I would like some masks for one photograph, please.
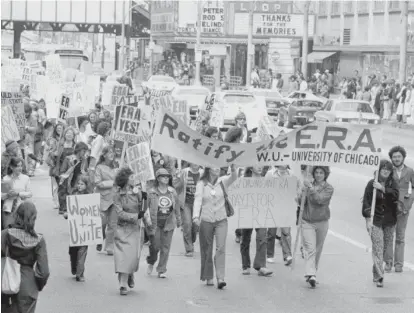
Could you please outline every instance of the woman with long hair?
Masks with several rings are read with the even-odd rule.
[[[95,168],[103,149],[111,144],[110,137],[111,125],[104,121],[102,121],[97,124],[96,129],[97,137],[92,141],[91,146],[90,159],[89,166],[89,170],[91,182],[95,182]]]
[[[302,217],[302,237],[305,259],[305,275],[306,281],[310,284],[313,289],[316,285],[316,274],[319,267],[319,263],[325,239],[329,229],[330,209],[329,208],[334,189],[327,181],[330,173],[329,167],[325,166],[314,166],[312,170],[313,183],[308,180],[304,180],[304,186],[307,190],[306,200]]]
[[[225,261],[226,243],[228,228],[226,209],[225,191],[236,181],[237,177],[236,167],[232,164],[230,176],[220,177],[220,168],[206,168],[196,187],[193,221],[199,226],[199,234],[201,261],[201,270],[200,279],[207,282],[207,286],[213,286],[214,269],[213,264],[213,246],[214,236],[216,239],[216,254],[214,258],[214,262],[217,280],[217,288],[222,289],[226,286],[225,277]]]
[[[15,216],[14,214],[16,209],[20,204],[23,201],[32,197],[32,194],[30,186],[30,178],[26,175],[22,173],[23,166],[24,162],[21,158],[12,157],[9,164],[7,175],[3,178],[2,183],[2,195],[1,199],[4,201],[2,209],[2,222],[3,228],[8,228],[13,225]],[[7,192],[3,192],[3,185],[7,185]]]
[[[108,255],[113,255],[114,234],[117,222],[116,211],[113,204],[114,193],[114,183],[116,171],[114,160],[115,160],[114,148],[111,145],[103,149],[96,168],[95,175],[95,192],[100,193],[100,206],[102,221],[103,236],[105,240],[105,250]],[[98,251],[102,251],[102,245],[100,244],[96,246]]]
[[[366,221],[367,230],[371,238],[372,242],[373,272],[373,280],[377,285],[377,287],[383,287],[384,277],[384,253],[393,242],[395,227],[397,220],[397,203],[399,196],[398,184],[393,177],[393,164],[387,160],[381,160],[379,167],[378,181],[371,179],[366,186],[363,199],[362,214]],[[371,206],[373,199],[373,192],[376,188],[375,208],[373,221],[371,224]]]
[[[153,272],[154,265],[158,258],[158,252],[159,254],[159,262],[156,270],[159,278],[166,278],[167,265],[174,229],[181,227],[181,220],[180,207],[177,201],[177,195],[175,189],[169,186],[170,174],[166,169],[160,168],[156,173],[156,178],[154,186],[148,191],[148,205],[151,222],[152,227],[149,228],[148,235],[150,239],[150,245],[149,249],[150,253],[147,259],[148,267],[147,274],[149,275]]]
[[[256,228],[256,253],[253,265],[253,268],[257,271],[259,276],[271,276],[273,272],[266,268],[266,261],[267,239],[267,228]],[[243,275],[250,275],[251,260],[250,259],[250,245],[253,228],[247,229],[241,229],[241,238],[240,251],[242,259],[242,265]],[[259,166],[255,166],[246,169],[244,177],[248,177],[259,178],[263,177],[263,168]]]
[[[12,295],[1,294],[1,303],[2,312],[16,312],[33,313],[35,312],[39,291],[42,291],[48,280],[50,274],[45,240],[42,235],[35,231],[35,224],[37,215],[37,211],[35,206],[32,202],[26,201],[19,205],[16,211],[16,218],[13,227],[2,231],[1,236],[1,257],[7,256],[17,261],[20,265],[21,278],[19,293]]]
[[[143,236],[141,232],[140,218],[144,217],[144,211],[140,209],[142,208],[143,195],[140,189],[135,183],[132,170],[128,168],[121,168],[118,172],[115,178],[115,185],[117,189],[114,198],[114,204],[117,216],[117,226],[115,230],[114,241],[114,249],[115,271],[118,275],[121,295],[128,295],[128,287],[131,288],[135,287],[134,273],[138,271],[139,266],[140,248],[142,246]]]

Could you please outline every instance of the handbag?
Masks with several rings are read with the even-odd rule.
[[[6,246],[6,256],[2,258],[2,275],[1,280],[2,278],[1,287],[2,293],[9,295],[13,295],[19,293],[21,280],[20,264],[15,260],[9,257],[8,246]]]
[[[228,195],[226,191],[223,183],[221,182],[220,181],[220,185],[222,189],[225,201],[225,208],[227,217],[230,217],[234,215],[234,209],[228,198]]]

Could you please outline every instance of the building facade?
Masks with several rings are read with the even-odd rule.
[[[354,71],[358,70],[365,80],[369,74],[383,75],[398,80],[399,73],[400,43],[402,32],[401,15],[402,1],[397,1],[383,0],[379,1],[317,1],[313,8],[317,18],[313,46],[313,52],[309,54],[308,59],[312,73],[316,68],[332,70],[339,77],[350,77],[354,75]],[[414,1],[409,1],[407,51],[407,74],[414,72]]]

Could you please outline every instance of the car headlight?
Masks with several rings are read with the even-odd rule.
[[[379,120],[374,120],[374,124],[378,124],[379,122]]]

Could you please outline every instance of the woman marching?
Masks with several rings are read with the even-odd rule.
[[[377,287],[383,287],[384,277],[384,253],[391,244],[392,246],[395,227],[397,220],[397,203],[399,195],[398,185],[393,176],[393,166],[391,162],[387,160],[381,160],[379,168],[378,182],[373,179],[369,181],[366,187],[363,199],[362,214],[366,220],[367,230],[371,238],[372,242],[373,274],[373,280],[377,285]],[[372,225],[371,222],[371,206],[373,199],[373,194],[374,188],[376,189],[375,210]]]
[[[330,172],[329,167],[325,166],[315,166],[312,170],[312,176],[315,181],[304,180],[304,186],[307,190],[307,195],[302,218],[302,237],[305,259],[305,277],[307,282],[314,288],[316,285],[316,274],[319,267],[319,263],[325,239],[329,228],[330,210],[329,206],[334,190],[334,188],[327,182]]]
[[[144,211],[140,209],[142,208],[143,195],[141,191],[135,184],[132,171],[128,168],[121,168],[118,172],[115,178],[115,185],[117,189],[114,196],[114,204],[117,216],[117,225],[114,238],[114,249],[115,271],[118,275],[121,295],[128,295],[128,287],[131,288],[135,287],[134,273],[138,271],[139,265],[140,250],[142,245],[141,225],[139,220],[144,216]]]
[[[216,272],[217,284],[218,289],[222,289],[228,284],[224,281],[225,275],[225,263],[226,241],[228,232],[228,228],[226,204],[227,195],[226,190],[238,179],[236,167],[232,164],[230,176],[220,177],[221,168],[206,168],[196,187],[194,207],[194,216],[193,220],[199,227],[199,234],[201,261],[201,270],[200,279],[207,282],[208,286],[214,286],[213,278],[214,274],[213,259],[213,246],[214,236],[216,239],[216,254],[214,258],[214,263]]]
[[[156,180],[154,186],[148,191],[148,205],[151,222],[152,227],[149,228],[148,234],[150,238],[150,253],[147,259],[148,267],[147,274],[149,275],[153,272],[154,265],[158,258],[158,253],[160,253],[158,265],[156,270],[159,278],[166,278],[167,265],[174,229],[181,227],[181,220],[180,207],[177,199],[177,195],[175,189],[169,186],[170,174],[166,169],[162,168],[156,171]]]
[[[257,271],[259,276],[271,276],[273,272],[266,268],[267,233],[267,228],[256,228],[256,253],[253,265],[253,268]],[[242,259],[242,263],[243,275],[250,275],[251,260],[250,259],[250,244],[253,228],[247,229],[241,229],[242,240],[240,246],[240,251]],[[258,178],[263,177],[263,167],[253,167],[246,169],[244,177],[253,177]]]
[[[115,156],[113,147],[108,146],[104,148],[98,162],[95,174],[95,192],[100,193],[100,206],[102,221],[103,237],[105,241],[105,250],[108,255],[113,255],[114,235],[117,222],[116,210],[113,205],[114,189],[114,181],[116,173],[115,163],[114,165]],[[102,251],[102,245],[100,244],[96,246],[98,251]]]

